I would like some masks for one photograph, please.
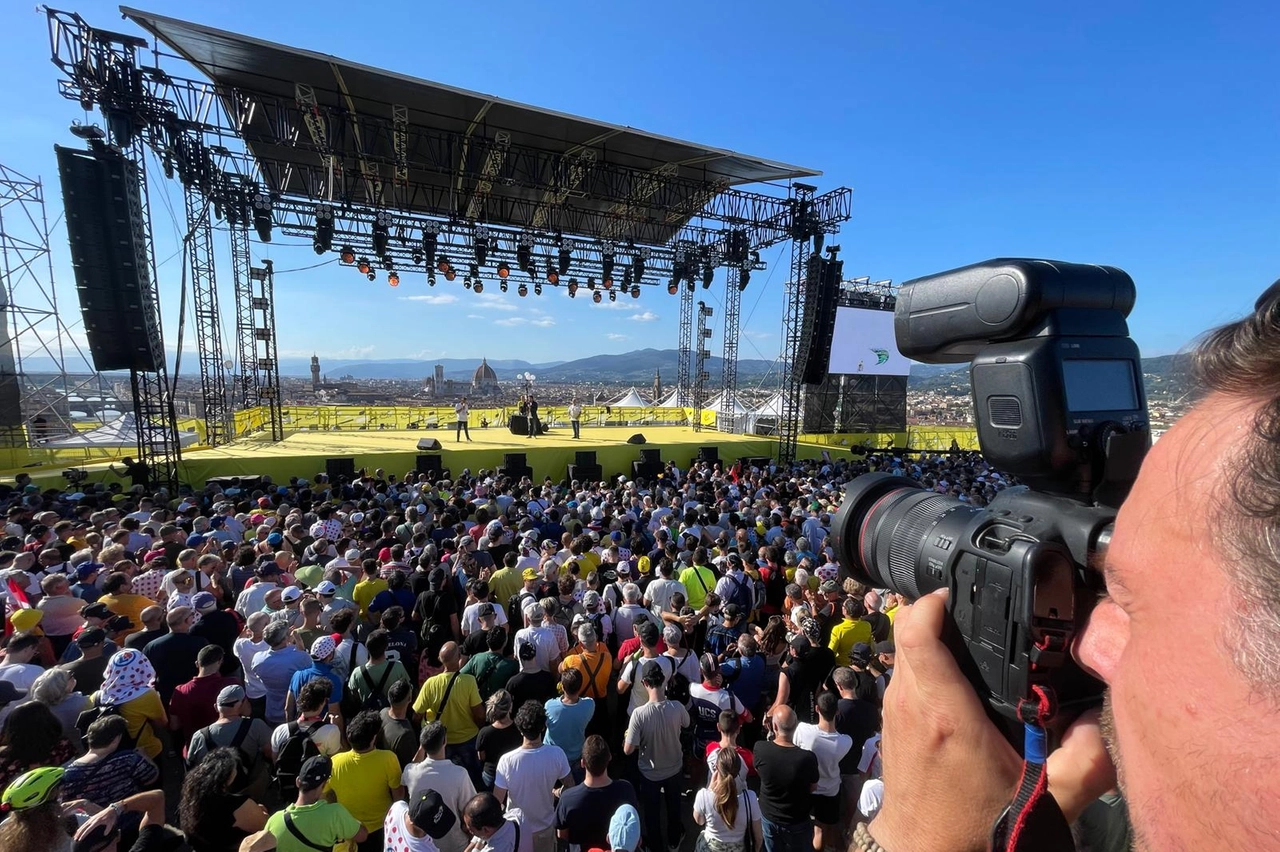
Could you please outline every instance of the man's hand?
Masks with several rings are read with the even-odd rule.
[[[897,613],[894,632],[897,655],[894,675],[886,692],[881,747],[885,786],[884,805],[870,827],[873,837],[890,852],[960,852],[986,849],[992,825],[1014,794],[1021,773],[1022,759],[987,717],[982,703],[941,638],[946,611],[946,591],[929,595]],[[1070,822],[1090,802],[1115,784],[1098,732],[1096,714],[1087,714],[1069,728],[1047,763],[1050,789]]]

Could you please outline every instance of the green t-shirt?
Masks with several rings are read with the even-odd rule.
[[[506,683],[518,672],[519,666],[516,660],[505,657],[500,653],[485,651],[470,658],[460,672],[474,676],[477,682],[477,687],[482,700],[486,700],[497,690],[505,687]]]
[[[322,847],[331,847],[338,842],[350,839],[358,833],[362,826],[343,805],[322,800],[306,806],[291,804],[284,810],[274,813],[268,819],[266,827],[276,839],[278,852],[315,852],[315,850],[298,840],[284,823],[285,810],[290,814],[294,827],[311,842]]]
[[[358,695],[361,703],[371,695],[372,691],[382,680],[387,668],[391,667],[391,673],[387,676],[381,692],[385,696],[391,685],[401,680],[410,680],[408,673],[400,661],[389,661],[378,664],[368,664],[359,667],[350,674],[348,681],[348,688]],[[368,679],[362,672],[367,669]]]

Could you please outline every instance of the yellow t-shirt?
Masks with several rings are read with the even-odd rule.
[[[163,721],[166,717],[163,705],[157,690],[152,689],[118,706],[119,715],[126,721],[129,733],[137,737],[137,750],[153,760],[162,752],[162,745],[148,721],[153,721],[158,725],[163,725]],[[95,704],[100,700],[100,692],[92,697]]]
[[[707,593],[714,591],[717,579],[713,570],[706,567],[691,566],[682,570],[678,579],[685,586],[687,604],[695,610],[703,608]]]
[[[127,616],[134,626],[123,635],[131,635],[143,629],[143,624],[141,618],[141,612],[148,607],[156,605],[155,601],[142,595],[131,594],[104,595],[99,598],[99,602],[105,604],[113,614]]]
[[[457,676],[457,680],[439,717],[447,730],[447,744],[454,745],[463,743],[477,736],[479,729],[472,716],[470,709],[482,703],[475,677],[466,674],[442,672],[424,682],[413,705],[414,710],[428,721],[437,720],[437,711],[444,697],[450,679]]]
[[[377,594],[389,588],[387,581],[381,578],[371,579],[363,579],[357,582],[352,593],[353,602],[357,604],[362,618],[368,618],[368,607]]]
[[[871,644],[873,635],[871,625],[867,622],[860,620],[851,621],[844,619],[833,627],[829,642],[829,648],[835,653],[837,666],[850,666],[850,653],[854,645],[860,642]]]
[[[327,785],[338,801],[367,829],[372,832],[381,829],[385,817],[393,802],[392,791],[401,786],[401,770],[394,752],[377,748],[365,753],[350,751],[341,752],[332,758],[332,773]]]
[[[491,594],[491,601],[498,607],[505,607],[510,598],[519,592],[523,587],[523,580],[520,574],[510,568],[504,567],[496,571],[490,576],[489,583]]]

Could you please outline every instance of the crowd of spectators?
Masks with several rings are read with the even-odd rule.
[[[6,634],[0,666],[0,787],[7,816],[0,824],[0,848],[29,850],[102,849],[326,850],[347,842],[360,852],[584,852],[588,850],[738,852],[837,849],[879,807],[879,710],[894,668],[893,623],[901,598],[842,576],[831,542],[831,522],[848,480],[871,470],[885,471],[981,507],[1011,482],[973,453],[900,456],[878,454],[760,469],[701,464],[687,471],[670,464],[655,481],[533,482],[482,470],[440,480],[363,471],[351,480],[305,479],[165,493],[118,489],[42,490],[23,477],[1,488],[0,588],[6,599]]]

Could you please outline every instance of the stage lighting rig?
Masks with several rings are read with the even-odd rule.
[[[548,257],[546,260],[546,278],[547,282],[554,285],[558,283],[560,274],[552,264],[552,260]]]
[[[260,191],[255,194],[253,201],[252,218],[255,229],[261,241],[267,243],[271,242],[273,225],[272,218],[272,200],[269,194]]]
[[[535,283],[534,292],[535,296],[541,296],[543,288],[541,282]]]
[[[587,289],[594,291],[597,285],[596,280],[593,276],[589,276],[587,282]]]
[[[510,265],[504,261],[498,264],[497,269],[497,274],[499,278],[505,281],[510,275]]]
[[[391,219],[389,214],[384,211],[379,211],[376,216],[372,228],[372,242],[374,253],[381,257],[387,254],[390,236],[389,231]]]
[[[517,238],[516,254],[517,264],[520,269],[527,272],[531,267],[533,263],[533,257],[532,253],[533,243],[533,237],[527,233],[520,233]]]
[[[504,293],[508,292],[509,288],[508,282],[504,279],[500,279],[499,285],[500,291]]]
[[[602,279],[607,280],[611,280],[615,262],[615,251],[612,244],[606,243],[602,246],[601,257]]]
[[[436,283],[436,277],[433,271],[429,271],[427,277],[427,282],[429,287],[434,287]]]
[[[452,271],[453,267],[447,255],[441,254],[437,262],[436,267],[437,271],[448,274],[448,272]]]
[[[358,271],[363,274],[368,274],[371,269],[371,264],[367,258],[361,257],[357,264]]]
[[[560,236],[558,251],[558,274],[563,275],[568,274],[572,261],[572,254],[574,247],[572,240],[566,239]]]
[[[745,290],[749,284],[750,278],[750,269],[745,267],[741,269],[738,287],[740,291],[745,291]]]
[[[341,263],[349,265],[355,263],[356,257],[353,248],[344,245],[340,250],[340,259]]]
[[[521,282],[517,290],[518,295],[523,298],[527,296],[529,291],[526,283]]]
[[[677,280],[673,278],[668,284],[667,289],[668,293],[673,296],[677,294],[679,288],[679,284]]]
[[[600,304],[602,301],[602,292],[598,290],[593,292],[592,299],[595,304]]]
[[[473,291],[478,294],[483,292],[484,284],[483,280],[477,279],[474,283],[473,287]]]
[[[376,271],[370,269],[367,273],[366,277],[370,281],[376,280]]]
[[[610,302],[617,302],[617,292],[611,289],[609,291],[609,298]]]
[[[490,250],[490,237],[488,229],[484,225],[480,225],[475,228],[473,240],[475,258],[478,265],[482,266],[486,265],[488,254]]]
[[[400,280],[398,273],[393,270],[388,273],[388,284],[392,287],[398,287]]]
[[[568,294],[570,298],[575,298],[579,286],[576,278],[570,278],[568,285]]]
[[[641,287],[637,284],[633,284],[630,289],[630,294],[633,299],[637,299],[640,298],[641,292]]]
[[[650,256],[650,250],[646,247],[642,247],[632,252],[631,271],[635,280],[638,282],[643,279],[646,271],[646,263]]]
[[[331,250],[334,233],[334,225],[333,208],[328,204],[322,203],[317,205],[315,213],[316,224],[313,242],[314,251],[318,255],[322,255]]]
[[[455,280],[457,276],[455,267],[449,266],[444,275],[446,280],[451,282]]]

